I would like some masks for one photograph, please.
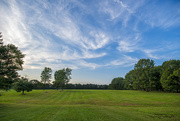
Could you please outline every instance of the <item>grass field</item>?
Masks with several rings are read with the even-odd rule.
[[[31,92],[25,94],[27,95],[23,95],[12,90],[7,92],[0,91],[2,95],[0,98],[0,121],[54,121],[116,121],[151,121],[155,120],[170,121],[180,121],[180,94],[176,93],[152,92],[137,91],[123,90],[65,90],[62,92],[55,90],[34,90]]]

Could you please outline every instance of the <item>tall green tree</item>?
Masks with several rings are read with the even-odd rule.
[[[21,77],[18,81],[13,84],[14,91],[15,89],[17,92],[21,92],[22,90],[22,95],[24,95],[24,91],[28,91],[26,92],[32,91],[33,87],[33,84],[30,82],[28,82],[28,79],[23,77]]]
[[[134,68],[135,74],[135,76],[134,81],[135,81],[133,86],[137,89],[142,89],[148,91],[150,90],[150,69],[154,67],[154,61],[149,59],[140,59],[137,64],[136,63]]]
[[[44,85],[44,89],[45,89],[45,85],[50,83],[51,79],[50,81],[52,73],[52,69],[48,67],[45,67],[43,71],[41,73],[41,81]]]
[[[21,51],[16,46],[12,44],[4,45],[3,42],[2,36],[0,32],[0,88],[5,90],[9,90],[11,88],[12,84],[13,83],[17,80],[19,76],[17,71],[21,70],[23,69],[22,65],[23,63],[23,59],[25,55],[21,53]]]
[[[180,60],[168,60],[170,61],[165,61],[162,65],[162,75],[160,81],[164,90],[166,90],[173,91],[174,89],[173,90],[174,86],[173,87],[174,83],[173,81],[177,80],[174,78],[177,78],[173,75],[174,71],[178,70],[180,67]]]
[[[72,69],[68,68],[64,68],[61,70],[59,70],[54,73],[54,77],[55,81],[54,80],[53,84],[57,89],[61,88],[63,91],[63,89],[70,80],[71,78],[71,73]]]

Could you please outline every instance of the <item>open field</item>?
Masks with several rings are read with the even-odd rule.
[[[27,121],[25,120],[34,121],[32,120],[41,121],[71,121],[69,120],[76,121],[122,121],[128,121],[132,120],[143,121],[161,120],[166,121],[180,121],[180,93],[149,92],[138,91],[122,90],[65,90],[62,92],[55,90],[34,90],[30,93],[25,92],[26,95],[22,95],[12,90],[7,92],[0,91],[3,96],[0,96],[0,121]]]

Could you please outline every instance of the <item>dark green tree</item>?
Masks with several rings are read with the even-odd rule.
[[[150,69],[150,89],[153,90],[162,90],[162,86],[160,80],[162,73],[162,67],[160,66],[156,66]]]
[[[128,89],[133,89],[133,85],[135,76],[134,74],[134,70],[132,70],[128,72],[125,76],[125,88]]]
[[[33,87],[33,84],[30,82],[28,82],[28,79],[23,77],[21,77],[18,81],[13,84],[14,91],[15,89],[17,92],[21,92],[21,90],[23,95],[24,95],[24,91],[28,91],[26,92],[32,91]]]
[[[174,71],[173,74],[170,74],[167,79],[167,81],[168,85],[166,89],[174,92],[180,92],[180,67],[179,69]]]
[[[162,75],[160,81],[164,90],[166,90],[173,91],[174,89],[173,90],[175,84],[174,83],[176,82],[172,82],[176,80],[175,78],[176,78],[174,74],[173,73],[180,68],[180,60],[171,60],[169,61],[165,61],[162,65]]]
[[[135,74],[134,83],[133,85],[135,89],[142,89],[148,91],[150,90],[150,69],[154,67],[154,61],[149,59],[140,59],[137,64],[136,63],[134,68]]]
[[[45,85],[50,83],[51,79],[50,81],[52,73],[52,69],[48,67],[45,67],[43,71],[41,73],[41,81],[44,85],[44,89],[45,89]]]
[[[73,71],[69,68],[64,68],[61,70],[59,70],[54,73],[54,77],[55,81],[54,80],[53,84],[57,89],[61,88],[63,92],[63,89],[70,80],[71,78],[71,71]]]
[[[23,69],[22,65],[23,63],[23,59],[25,55],[21,53],[21,51],[17,49],[19,48],[12,44],[5,45],[4,46],[3,41],[1,33],[0,34],[0,88],[5,90],[9,90],[11,88],[12,84],[13,83],[17,80],[19,76],[17,71],[21,70]]]
[[[112,80],[110,85],[109,86],[110,89],[121,90],[125,89],[125,82],[123,77],[119,77],[115,78]]]

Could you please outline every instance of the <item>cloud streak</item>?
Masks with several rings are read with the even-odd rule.
[[[105,33],[100,31],[92,30],[86,33],[86,36],[84,36],[77,23],[72,19],[73,17],[71,16],[67,7],[69,3],[64,3],[64,7],[57,6],[52,10],[51,10],[54,5],[52,5],[42,2],[42,1],[38,4],[36,3],[32,5],[36,7],[29,7],[28,3],[23,3],[23,6],[18,7],[16,1],[8,3],[10,8],[11,8],[9,12],[10,16],[8,16],[1,22],[8,22],[8,24],[4,24],[3,29],[4,27],[4,36],[6,36],[9,38],[4,38],[7,43],[12,43],[20,47],[26,55],[25,60],[25,68],[31,68],[36,69],[42,68],[42,65],[46,65],[46,63],[41,63],[39,67],[36,67],[32,64],[39,63],[42,61],[48,62],[49,58],[53,64],[57,60],[75,60],[101,57],[106,55],[106,52],[100,53],[95,53],[90,50],[95,50],[104,47],[109,41],[109,37],[105,35]],[[41,3],[45,9],[54,14],[51,15],[44,12],[41,7],[37,8]],[[21,13],[22,10],[25,10],[25,12],[31,11],[31,16],[26,16]],[[49,34],[53,34],[53,36],[58,40],[53,41]],[[81,61],[83,62],[81,66],[86,66],[85,61]],[[31,19],[35,17],[37,19]],[[11,29],[5,29],[9,27]],[[73,68],[78,68],[77,66]],[[17,32],[14,34],[12,33]],[[4,8],[7,9],[9,8]]]
[[[89,70],[102,69],[115,68],[116,66],[121,68],[130,67],[134,64],[141,58],[149,58],[159,60],[172,57],[176,58],[177,54],[179,51],[179,35],[178,31],[180,26],[180,15],[179,2],[175,3],[174,1],[169,2],[151,1],[140,0],[136,1],[126,0],[115,0],[111,1],[107,0],[89,1],[76,1],[72,0],[66,1],[57,0],[49,2],[45,0],[41,1],[20,1],[14,0],[12,1],[0,0],[0,13],[3,17],[0,20],[0,30],[3,34],[5,43],[12,43],[18,46],[22,51],[26,55],[24,59],[25,62],[24,67],[26,70],[31,69],[39,70],[47,66],[57,70],[64,67],[70,67],[73,69],[91,69]],[[170,38],[166,37],[157,36],[159,37],[156,41],[161,41],[159,46],[155,41],[154,39],[159,33],[152,34],[155,29],[158,29],[162,34],[164,36],[164,33],[171,33]],[[163,44],[166,41],[171,41],[171,43]],[[148,45],[151,41],[155,43],[152,45]]]

